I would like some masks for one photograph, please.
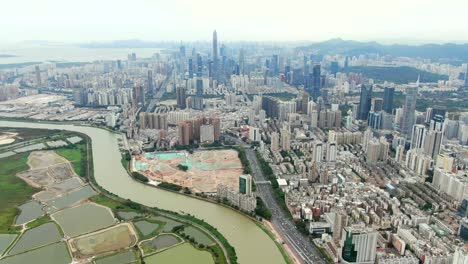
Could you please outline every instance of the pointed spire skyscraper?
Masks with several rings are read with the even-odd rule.
[[[213,70],[212,68],[213,73],[212,75],[214,80],[218,80],[218,47],[217,38],[217,34],[216,30],[214,30],[213,35],[213,39],[212,48],[213,48],[212,52],[213,66]]]

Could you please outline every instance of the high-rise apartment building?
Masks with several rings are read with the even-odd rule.
[[[384,89],[383,104],[383,108],[382,106],[383,111],[387,112],[387,113],[391,114],[393,110],[395,88],[391,87],[385,87]]]
[[[401,132],[409,137],[411,135],[411,131],[415,122],[415,113],[417,97],[418,89],[417,87],[410,87],[412,88],[407,88],[406,91],[405,102],[403,108],[403,112],[401,128]]]
[[[152,70],[149,70],[148,72],[147,81],[147,85],[149,93],[154,93],[154,89],[153,74]]]
[[[179,109],[185,109],[186,107],[186,88],[184,87],[177,87],[176,90],[176,95],[177,105]]]
[[[219,68],[218,51],[217,34],[216,30],[214,30],[213,35],[212,48],[213,66],[212,70],[213,76],[212,76],[214,80],[219,81],[219,71],[218,66]]]
[[[239,178],[239,191],[242,195],[243,194],[251,196],[252,194],[252,176],[249,174],[244,174],[246,175],[241,175]]]
[[[349,226],[351,227],[344,227],[345,231],[344,235],[342,239],[342,262],[345,263],[374,264],[376,256],[377,240],[378,235],[376,231],[370,228]]]
[[[192,123],[189,121],[185,121],[181,123],[180,122],[178,129],[178,135],[179,139],[178,143],[181,145],[189,145],[190,143],[192,131]]]
[[[271,151],[276,152],[274,151],[279,151],[279,133],[275,131],[271,133]]]
[[[314,65],[312,75],[312,89],[311,94],[314,100],[318,100],[317,99],[321,94],[321,68],[320,64],[316,64],[318,65]]]
[[[424,145],[425,137],[426,133],[426,129],[424,125],[414,125],[412,131],[411,135],[411,139],[410,148],[413,149],[419,149],[423,147]]]
[[[200,142],[203,143],[210,143],[214,142],[214,126],[210,124],[200,125]]]
[[[360,120],[367,120],[371,107],[372,91],[372,86],[367,86],[363,85],[361,86],[360,99],[359,109],[358,118]]]
[[[290,126],[284,125],[282,129],[281,130],[281,145],[283,150],[288,151],[291,149],[291,133],[289,127]]]
[[[433,159],[435,160],[439,154],[442,141],[442,137],[443,135],[441,131],[431,130],[429,130],[425,136],[424,145],[424,150],[425,154],[429,156]]]
[[[37,65],[35,67],[36,83],[37,86],[40,87],[42,86],[42,82],[41,77],[40,67]]]

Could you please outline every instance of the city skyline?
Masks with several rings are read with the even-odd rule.
[[[378,0],[283,1],[145,0],[80,0],[19,0],[6,3],[0,20],[3,36],[0,40],[0,263],[92,263],[293,264],[468,264],[468,32],[464,23],[468,1]]]
[[[208,41],[211,37],[205,33],[215,30],[222,33],[220,37],[223,41],[253,40],[258,41],[321,41],[337,37],[362,41],[378,41],[384,43],[397,43],[414,44],[431,42],[439,43],[468,41],[468,32],[463,24],[464,12],[468,7],[468,2],[459,0],[434,1],[429,5],[421,0],[406,2],[401,0],[395,1],[381,1],[377,4],[373,1],[363,0],[358,3],[338,0],[316,3],[300,0],[295,0],[284,5],[275,5],[265,0],[250,2],[245,0],[237,1],[235,5],[227,5],[209,0],[198,1],[194,3],[180,0],[176,1],[152,3],[142,0],[132,3],[133,10],[123,1],[100,1],[96,3],[87,0],[78,2],[72,1],[66,7],[58,0],[47,0],[39,2],[24,0],[4,3],[5,10],[13,10],[0,17],[0,24],[9,26],[4,28],[4,38],[0,44],[9,44],[33,40],[39,40],[68,43],[99,42],[127,39],[140,39],[150,41]],[[261,11],[268,7],[268,12]]]

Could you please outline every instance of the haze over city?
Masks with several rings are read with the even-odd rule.
[[[256,0],[221,1],[80,0],[19,0],[2,2],[0,50],[0,264],[302,264],[468,264],[468,30],[466,21],[467,0],[332,0],[328,1],[302,0],[278,1]]]
[[[468,2],[463,0],[432,1],[416,0],[385,0],[377,1],[369,0],[347,1],[343,0],[317,1],[302,0],[280,1],[257,0],[223,1],[206,0],[194,1],[177,0],[173,1],[159,1],[139,0],[130,2],[123,0],[106,0],[102,1],[84,0],[73,0],[69,1],[53,0],[36,1],[32,0],[2,1],[2,14],[0,21],[3,36],[0,40],[0,44],[37,40],[65,43],[75,43],[132,39],[140,39],[150,41],[190,41],[209,40],[207,33],[215,28],[222,33],[223,41],[321,41],[336,37],[362,41],[377,41],[389,43],[408,43],[417,44],[431,42],[439,43],[468,41],[468,30],[465,22]]]

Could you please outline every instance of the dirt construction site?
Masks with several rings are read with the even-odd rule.
[[[25,171],[18,174],[18,176],[24,180],[32,186],[39,188],[63,181],[71,178],[75,176],[75,174],[69,162],[65,159],[58,155],[52,151],[35,151],[30,154],[28,159],[28,163],[30,170]]]
[[[206,150],[204,151],[197,151],[191,154],[185,151],[175,152],[149,153],[145,153],[134,157],[132,164],[133,170],[145,175],[149,180],[157,182],[167,182],[190,188],[194,192],[214,193],[219,184],[225,185],[233,189],[238,189],[239,177],[243,172],[243,168],[237,152],[234,150]]]

